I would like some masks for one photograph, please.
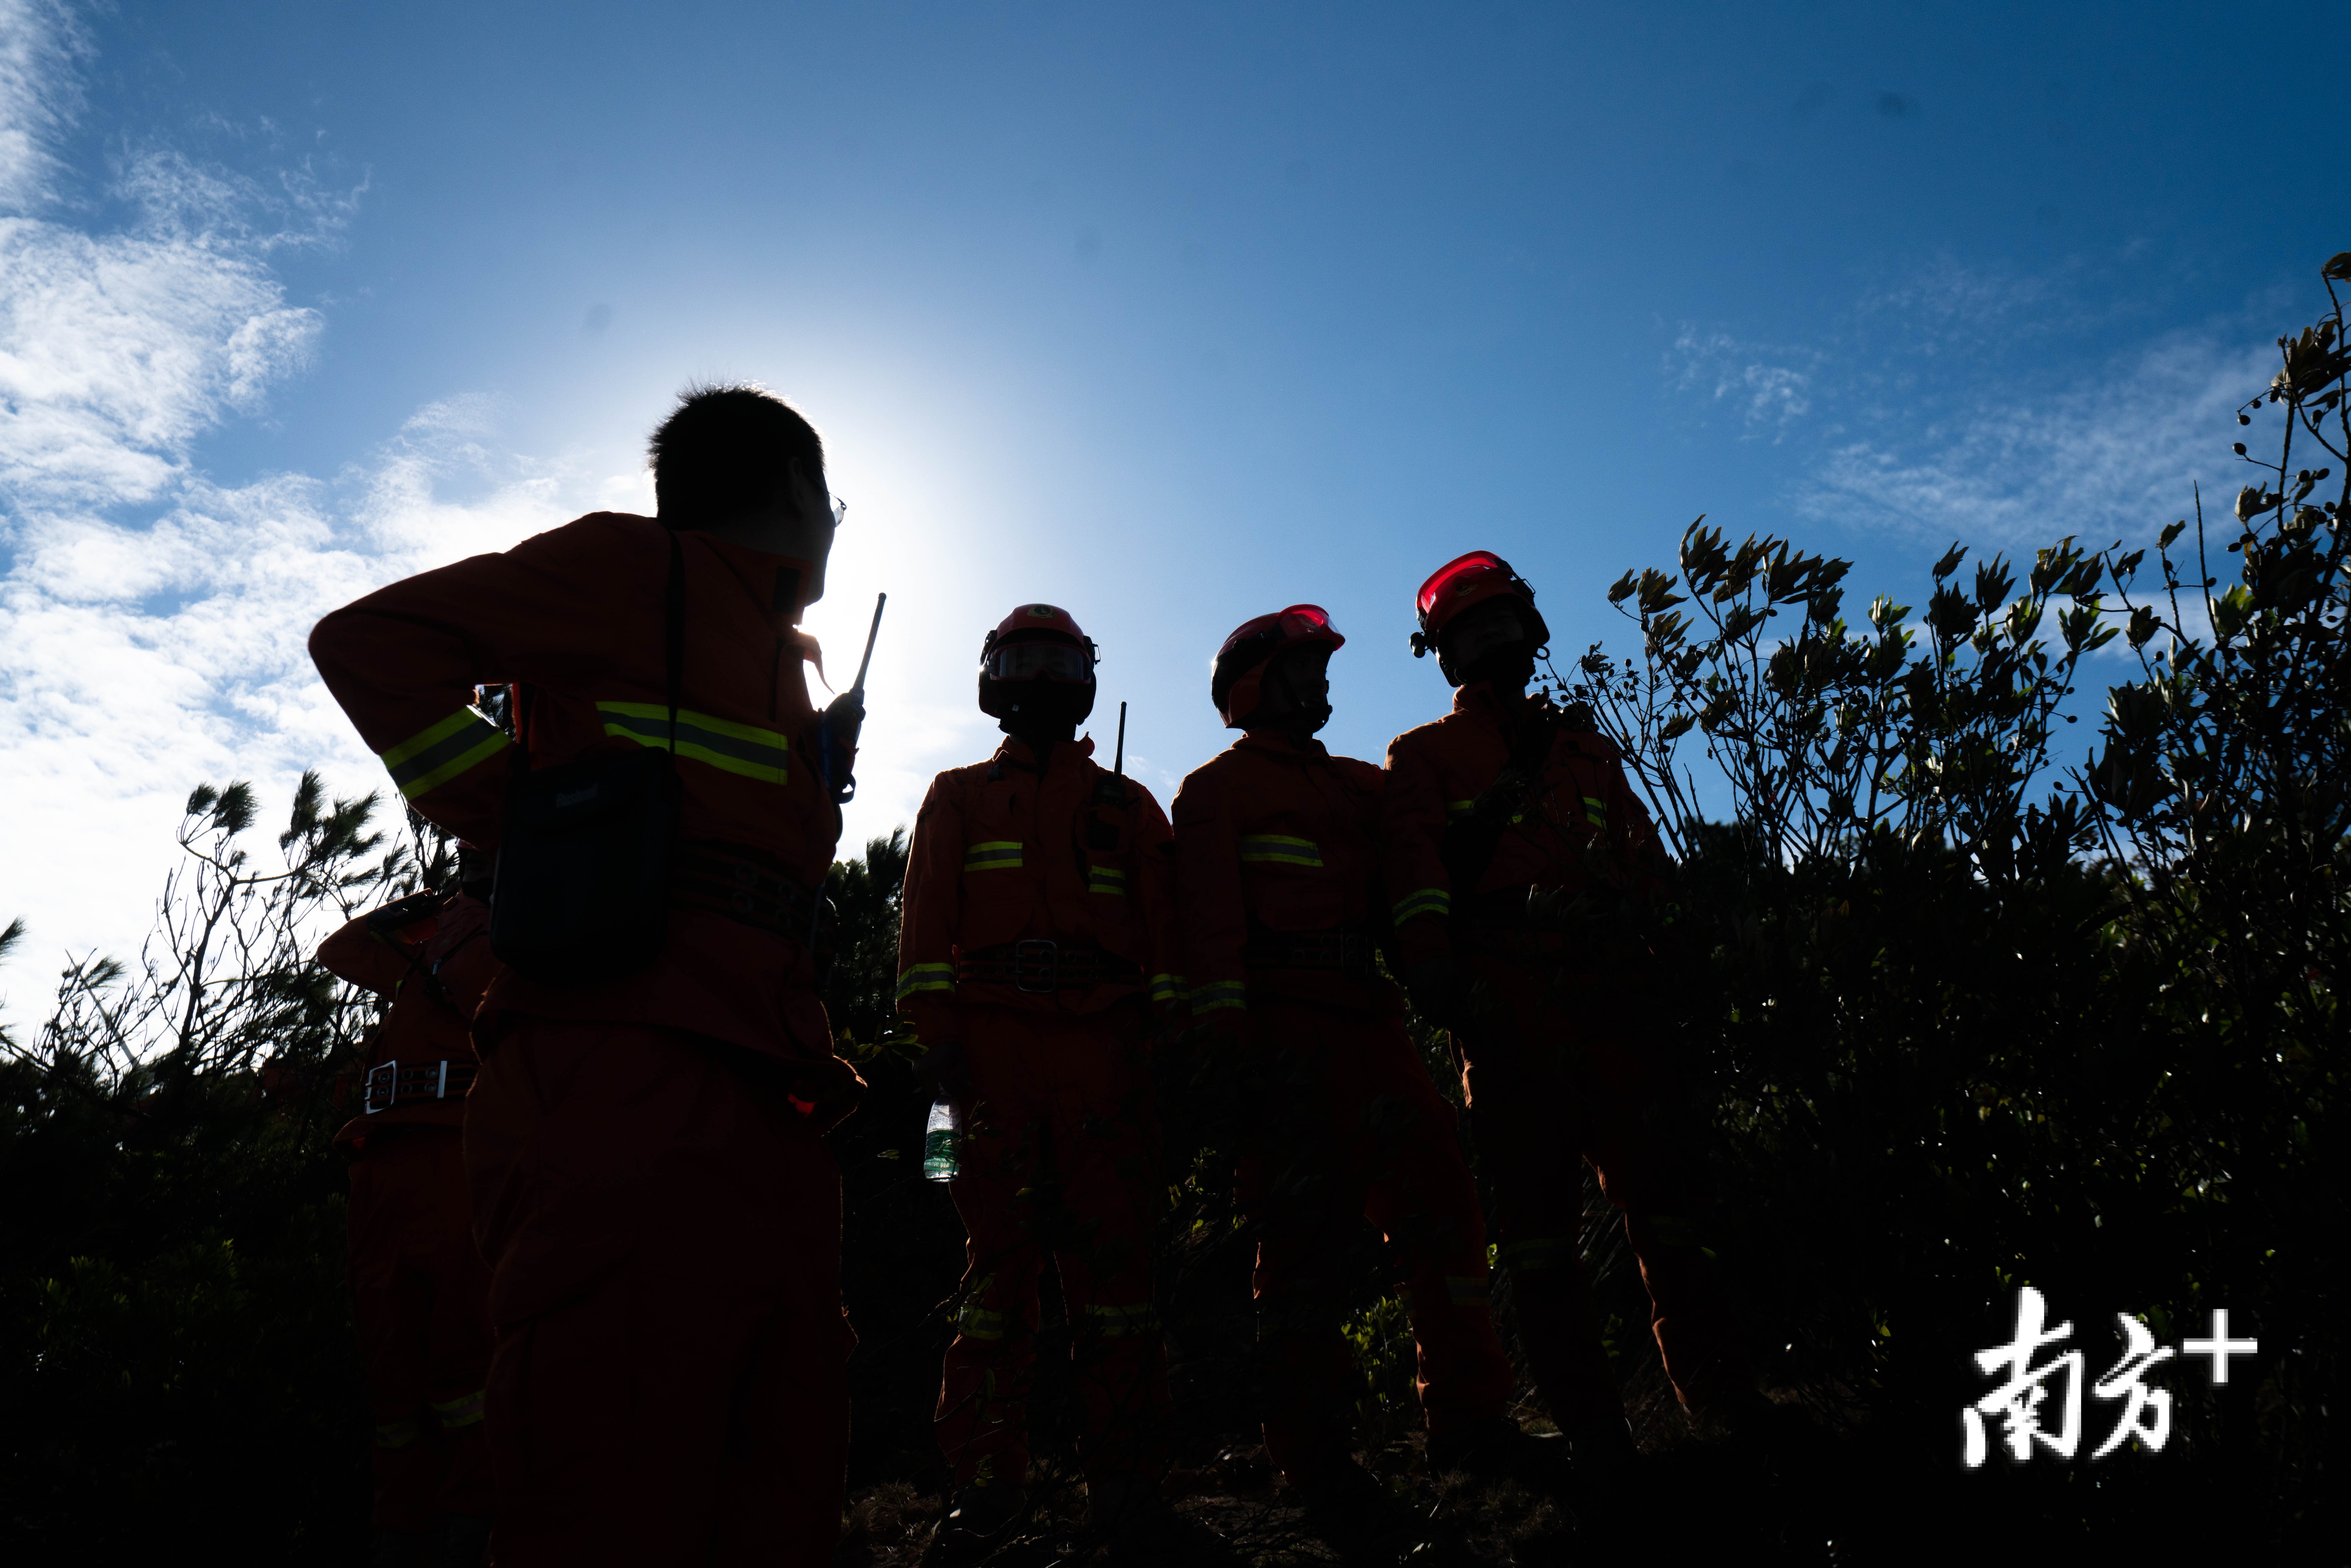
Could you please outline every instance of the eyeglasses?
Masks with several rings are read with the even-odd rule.
[[[991,678],[1001,681],[1043,679],[1081,684],[1092,680],[1092,661],[1083,649],[1059,642],[1025,641],[997,645],[983,656],[983,671]]]

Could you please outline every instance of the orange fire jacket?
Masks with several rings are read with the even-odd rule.
[[[511,744],[471,706],[476,686],[521,682],[532,690],[526,742],[535,767],[668,740],[664,610],[670,531],[641,516],[595,512],[497,554],[480,555],[390,585],[326,617],[312,632],[309,650],[328,686],[413,806],[452,833],[490,849],[499,842]],[[680,840],[747,847],[812,888],[820,887],[839,837],[841,816],[815,767],[817,720],[799,666],[815,644],[795,627],[806,564],[684,530],[686,610],[677,751],[683,803]],[[835,1103],[857,1081],[832,1052],[810,955],[799,942],[705,909],[671,909],[665,951],[651,967],[589,990],[549,987],[507,970],[492,984],[481,1017],[514,1013],[568,1019],[638,1022],[684,1029],[803,1065],[806,1098]]]
[[[328,936],[315,955],[319,963],[342,978],[392,1000],[352,1082],[361,1093],[370,1071],[387,1061],[420,1066],[442,1061],[470,1064],[476,1059],[469,1031],[475,1010],[499,967],[487,944],[488,905],[461,893],[449,897],[439,908],[393,931],[375,932],[363,915]],[[465,1116],[463,1093],[442,1100],[403,1100],[379,1113],[356,1116],[337,1134],[337,1142],[355,1143],[376,1127],[405,1124],[460,1126]]]
[[[1155,1007],[1173,1006],[1182,989],[1172,963],[1171,829],[1151,792],[1131,778],[1119,782],[1125,806],[1102,802],[1099,787],[1113,776],[1092,761],[1090,737],[1055,746],[1041,779],[1027,744],[1008,737],[989,761],[937,774],[917,815],[904,894],[897,993],[899,1011],[925,1047],[958,1038],[952,1013],[959,1002],[1045,1011],[1093,1012],[1141,995]],[[1042,982],[1048,946],[1099,948],[1132,971],[1081,989],[1026,990],[1000,979],[958,978],[958,967],[975,954],[1032,943],[1024,963]]]
[[[1383,824],[1383,860],[1401,962],[1406,967],[1452,950],[1447,923],[1457,900],[1531,886],[1572,889],[1585,884],[1595,846],[1600,863],[1645,891],[1658,888],[1656,868],[1660,852],[1649,815],[1626,781],[1614,745],[1596,734],[1562,731],[1554,740],[1538,801],[1502,832],[1496,852],[1477,889],[1455,889],[1440,855],[1447,822],[1465,815],[1510,760],[1510,735],[1487,683],[1459,687],[1448,716],[1394,738],[1387,754],[1388,789]]]
[[[1274,967],[1245,961],[1251,933],[1346,933],[1360,947],[1364,966],[1385,914],[1380,899],[1379,833],[1384,783],[1381,770],[1368,762],[1297,747],[1286,736],[1251,733],[1185,779],[1174,802],[1181,926],[1192,1011],[1205,1019],[1262,997],[1351,1009],[1392,1009],[1399,1005],[1393,986],[1333,968]]]

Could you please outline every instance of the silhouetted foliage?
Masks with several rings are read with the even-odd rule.
[[[1902,1560],[1929,1531],[1947,1550],[2207,1552],[2329,1545],[2324,1500],[2342,1487],[2344,1114],[2342,1012],[2351,716],[2346,706],[2351,365],[2335,285],[2351,280],[2350,254],[2325,268],[2332,309],[2281,347],[2280,374],[2238,417],[2277,422],[2275,446],[2216,534],[2199,507],[2144,551],[2060,541],[2023,566],[1953,548],[1932,566],[1923,615],[1883,595],[1848,619],[1846,562],[1693,524],[1675,570],[1631,571],[1609,591],[1641,633],[1630,658],[1596,646],[1554,688],[1616,740],[1680,862],[1671,907],[1573,900],[1550,916],[1646,936],[1656,965],[1623,974],[1617,1003],[1687,1092],[1677,1113],[1708,1130],[1720,1205],[1701,1221],[1740,1290],[1767,1387],[1811,1421],[1766,1455],[1690,1441],[1658,1374],[1638,1276],[1613,1224],[1585,1236],[1611,1346],[1657,1472],[1652,1498],[1583,1498],[1580,1523],[1545,1500],[1426,1477],[1413,1428],[1410,1339],[1386,1259],[1364,1234],[1349,1335],[1365,1373],[1358,1433],[1367,1462],[1475,1560],[1563,1561],[1571,1524],[1603,1547],[1612,1522],[1667,1532],[1680,1554]],[[217,1540],[256,1562],[352,1561],[363,1536],[367,1429],[341,1277],[343,1184],[332,1083],[374,1008],[307,962],[327,922],[449,874],[449,845],[416,821],[399,846],[369,831],[374,800],[329,802],[306,778],[269,871],[238,847],[258,809],[246,786],[194,793],[152,941],[133,966],[87,956],[68,967],[47,1023],[0,1033],[0,1551],[26,1561],[148,1559]],[[841,1048],[870,1080],[863,1108],[831,1135],[845,1186],[844,1289],[858,1333],[852,1508],[841,1563],[909,1562],[937,1504],[930,1414],[956,1302],[963,1232],[944,1189],[919,1176],[925,1093],[888,1048],[904,834],[832,869],[839,926],[825,994]],[[1158,1290],[1177,1398],[1174,1493],[1259,1562],[1316,1556],[1273,1489],[1253,1428],[1250,1233],[1231,1204],[1255,1068],[1178,1031],[1157,1047],[1169,1186]],[[2015,1286],[2038,1285],[2101,1373],[2109,1313],[2134,1312],[2173,1344],[2224,1306],[2262,1350],[2224,1386],[2170,1363],[2178,1420],[2165,1453],[1962,1469],[1956,1414],[1986,1388],[1969,1353],[2006,1340]],[[1034,1404],[1040,1517],[1005,1560],[1049,1562],[1076,1505],[1065,1329],[1049,1283]],[[2094,747],[2064,747],[2083,685],[2112,683]],[[1415,1023],[1437,1082],[1458,1096],[1441,1037]]]

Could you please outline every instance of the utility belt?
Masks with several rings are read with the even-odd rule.
[[[376,1114],[399,1104],[417,1101],[438,1101],[465,1097],[478,1072],[478,1063],[473,1061],[443,1060],[404,1063],[389,1060],[368,1071],[363,1082],[362,1110],[364,1114]]]
[[[674,906],[705,910],[782,936],[804,947],[830,949],[837,918],[829,902],[758,852],[721,842],[679,845],[673,853],[668,901]]]
[[[1376,943],[1369,932],[1343,929],[1300,932],[1283,932],[1261,928],[1251,930],[1242,948],[1242,965],[1248,969],[1295,969],[1335,971],[1352,979],[1369,981],[1376,978]]]
[[[1024,994],[1049,995],[1063,990],[1085,990],[1102,984],[1139,984],[1143,977],[1138,965],[1092,945],[1059,942],[1050,939],[1026,939],[960,954],[956,969],[958,983],[1008,984]]]

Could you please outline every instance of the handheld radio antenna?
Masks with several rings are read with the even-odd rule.
[[[1113,776],[1123,779],[1123,760],[1124,734],[1126,726],[1127,703],[1123,699],[1120,706],[1119,723],[1113,768]]]
[[[878,630],[886,602],[886,592],[877,593],[877,601],[869,631],[869,635],[852,691],[862,694],[878,635]]]

